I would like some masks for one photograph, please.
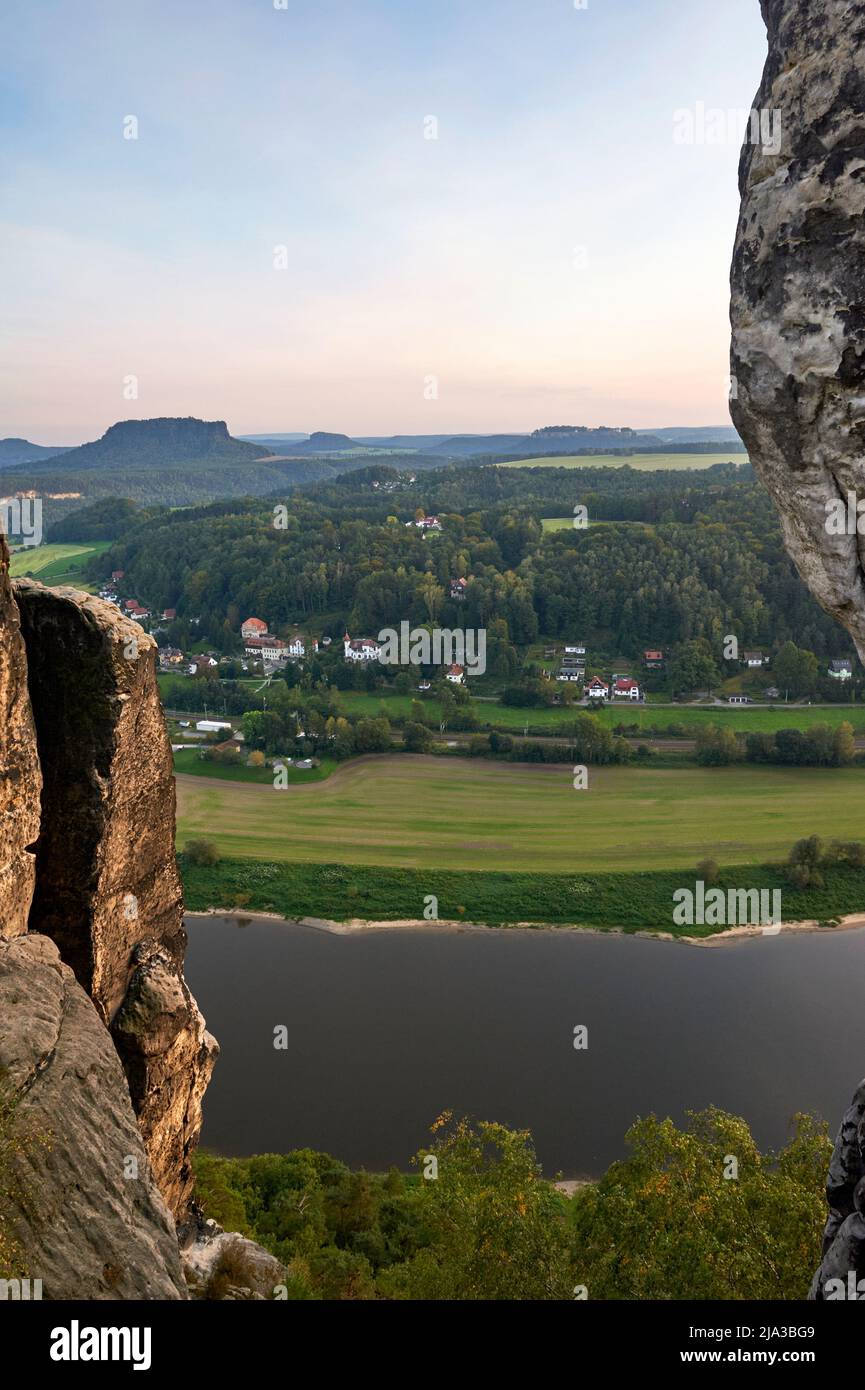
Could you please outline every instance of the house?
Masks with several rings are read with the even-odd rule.
[[[121,581],[124,577],[125,571],[121,570],[117,570],[112,572],[111,578],[114,583]]]
[[[853,665],[851,660],[837,660],[831,662],[828,671],[829,676],[836,679],[844,680],[851,679],[853,674]]]
[[[780,698],[780,690],[776,687],[773,686],[766,689],[764,693],[766,698],[770,700],[776,700]]]
[[[232,731],[232,727],[230,723],[226,721],[209,720],[205,719],[197,722],[195,727],[198,732],[204,733],[219,732],[226,729],[231,735]]]
[[[750,669],[759,668],[766,664],[766,658],[763,652],[757,651],[745,651],[743,658],[744,662]]]
[[[463,577],[451,580],[450,587],[450,595],[451,599],[458,601],[464,600],[466,596],[467,580]]]
[[[324,647],[329,647],[332,643],[331,637],[327,636],[322,638],[321,645]]]
[[[177,616],[176,609],[172,607],[164,610],[162,614],[162,621],[174,621]]]
[[[453,684],[464,684],[465,672],[463,666],[455,663],[450,666],[446,674],[446,679]]]
[[[303,658],[306,654],[306,640],[300,635],[296,635],[287,643],[287,654],[293,658]],[[319,644],[317,639],[311,639],[311,650],[315,653],[318,649]]]
[[[732,705],[741,705],[750,703],[750,698],[746,695],[732,695],[728,697],[728,703]]]
[[[639,700],[641,693],[639,683],[631,678],[623,677],[616,679],[613,686],[613,698],[628,698],[632,700]]]
[[[367,638],[357,639],[351,639],[347,631],[343,638],[344,652],[344,659],[348,661],[362,661],[379,660],[380,654],[380,644],[372,639]]]
[[[417,687],[419,692],[425,693],[431,691],[431,682],[427,681],[421,681]]]
[[[159,649],[158,654],[160,663],[164,665],[173,666],[181,664],[184,659],[183,653],[179,649],[168,646]]]
[[[266,623],[255,617],[249,617],[241,624],[241,636],[244,640],[249,638],[265,636],[268,632],[268,627]]]
[[[439,516],[431,515],[415,521],[414,523],[408,523],[425,532],[433,530],[438,531],[442,530]]]
[[[578,643],[573,645],[566,645],[564,649],[564,655],[567,657],[586,657],[586,646],[582,643]]]
[[[190,675],[194,675],[206,669],[215,669],[219,666],[217,659],[211,655],[195,656],[189,665],[188,672]]]
[[[586,683],[585,690],[586,697],[590,699],[607,699],[609,696],[609,686],[602,680],[598,676],[594,676]]]
[[[279,661],[287,659],[288,653],[288,644],[282,640],[269,635],[265,636],[257,636],[247,639],[244,646],[244,653],[248,656],[258,657],[264,660]]]
[[[124,602],[122,606],[127,615],[135,621],[142,621],[150,617],[150,611],[142,606],[134,599],[129,599]]]
[[[643,654],[643,662],[647,669],[659,669],[663,667],[665,658],[662,650],[658,649],[646,649]]]

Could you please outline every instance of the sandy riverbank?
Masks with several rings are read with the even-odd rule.
[[[680,943],[702,947],[715,947],[761,937],[820,932],[834,933],[865,928],[865,912],[849,915],[838,920],[837,926],[826,926],[815,920],[783,923],[776,926],[738,926],[707,937],[678,935],[662,930],[654,931],[645,929],[630,933],[619,927],[603,928],[529,922],[515,922],[505,928],[458,920],[393,919],[385,920],[351,919],[344,921],[311,917],[288,919],[279,914],[232,908],[212,908],[205,912],[188,912],[187,916],[202,919],[215,916],[237,919],[240,923],[264,920],[287,922],[342,936],[371,932],[417,930],[459,932],[487,932],[518,929],[536,931],[573,932],[594,935],[630,935],[642,939]]]

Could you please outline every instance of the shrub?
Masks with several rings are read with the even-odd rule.
[[[196,867],[215,867],[220,861],[220,853],[214,842],[206,839],[195,839],[187,841],[184,852],[188,863]]]

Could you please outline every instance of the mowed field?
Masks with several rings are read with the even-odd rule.
[[[730,453],[637,453],[629,455],[585,455],[537,457],[509,461],[490,466],[509,468],[561,468],[618,467],[626,465],[638,470],[649,471],[664,469],[682,470],[707,468],[719,463],[748,463],[748,455],[732,450]]]
[[[742,734],[750,732],[775,732],[782,728],[806,729],[816,724],[826,724],[833,728],[845,722],[851,723],[856,731],[865,731],[865,706],[786,706],[782,704],[772,707],[729,706],[663,706],[620,702],[590,712],[604,725],[613,728],[620,724],[666,729],[670,724],[682,725],[691,733],[709,724],[720,724]],[[502,705],[495,701],[475,700],[471,706],[480,721],[520,734],[526,726],[554,735],[571,726],[579,715],[587,712],[586,706],[526,708]],[[412,697],[395,695],[384,698],[380,695],[346,691],[339,694],[340,703],[350,714],[375,718],[382,717],[409,717]],[[440,710],[437,700],[426,700],[423,707],[433,719],[439,720]]]
[[[29,574],[43,584],[55,586],[69,584],[84,587],[81,582],[81,575],[86,562],[93,556],[109,548],[110,542],[94,542],[86,544],[48,544],[16,550],[11,556],[10,573],[12,577],[20,577]]]
[[[785,859],[794,840],[816,832],[825,838],[865,839],[865,769],[672,769],[589,768],[589,790],[574,790],[570,767],[531,767],[408,756],[371,757],[343,765],[324,783],[282,790],[178,776],[178,845],[196,836],[211,839],[230,857],[274,861],[384,865],[399,867],[546,872],[688,868],[709,854],[727,866]]]

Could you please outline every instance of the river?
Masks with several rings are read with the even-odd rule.
[[[204,1145],[231,1156],[304,1147],[325,1150],[355,1167],[407,1169],[409,1157],[423,1146],[431,1123],[445,1108],[532,1131],[545,1172],[570,1177],[596,1176],[625,1152],[624,1134],[636,1116],[653,1112],[681,1121],[685,1111],[713,1104],[746,1117],[761,1147],[783,1144],[793,1112],[812,1109],[836,1126],[865,1068],[865,931],[780,934],[706,948],[611,935],[548,931],[390,930],[337,935],[313,928],[262,919],[190,916],[186,976],[223,1051],[205,1100]],[[587,1048],[574,1049],[574,1028],[587,1027]],[[285,1025],[287,1049],[274,1048],[274,1029]]]

